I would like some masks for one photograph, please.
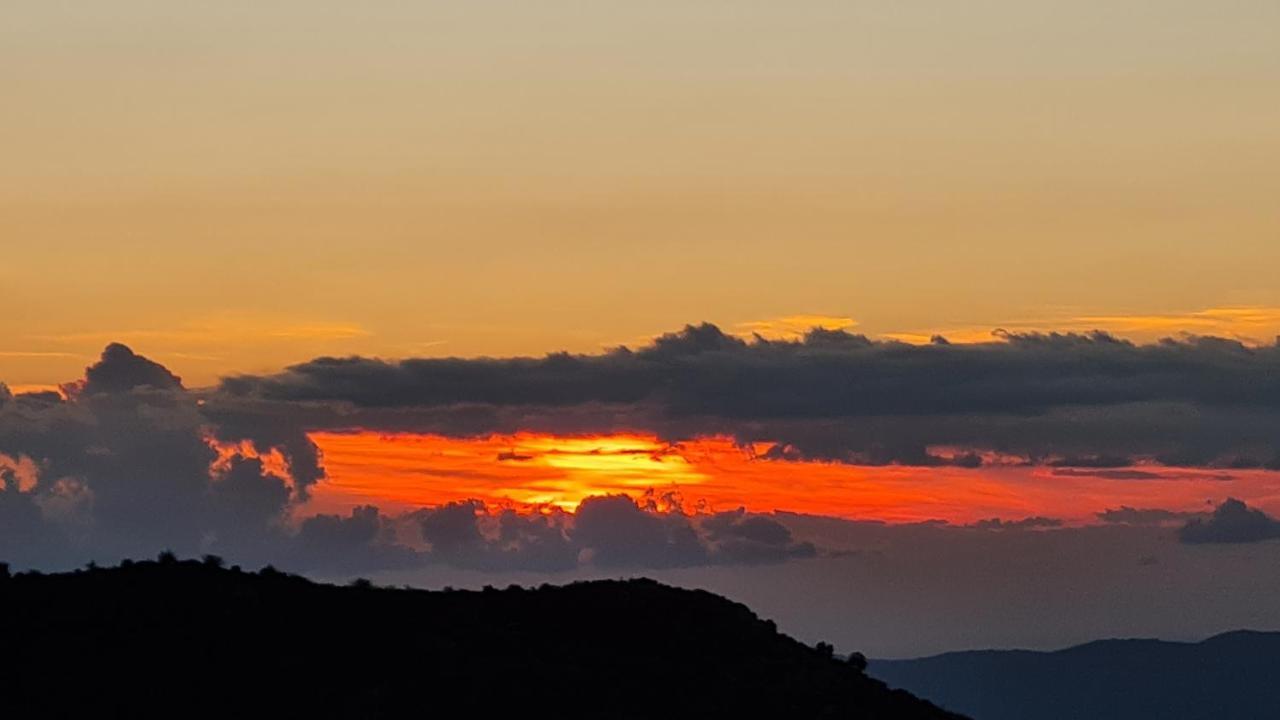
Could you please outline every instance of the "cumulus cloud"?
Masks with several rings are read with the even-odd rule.
[[[1257,509],[1248,507],[1244,502],[1234,498],[1227,498],[1208,518],[1192,518],[1178,531],[1181,542],[1195,544],[1220,543],[1251,543],[1280,538],[1280,521]]]
[[[281,547],[282,561],[293,569],[357,573],[371,570],[411,566],[418,562],[418,553],[398,542],[393,526],[376,506],[359,506],[351,510],[347,516],[324,514],[310,517],[302,522],[297,537]]]
[[[115,343],[87,370],[82,381],[68,385],[67,398],[54,394],[8,396],[0,407],[0,456],[28,464],[22,479],[13,461],[6,463],[0,497],[0,554],[19,564],[56,565],[94,559],[146,556],[167,548],[183,554],[226,553],[247,561],[288,557],[299,541],[285,523],[289,509],[305,498],[304,488],[315,479],[286,438],[262,434],[247,445],[264,455],[275,450],[289,461],[285,475],[269,471],[253,452],[221,457],[213,442],[221,428],[204,413],[197,400],[168,369]]]
[[[415,513],[409,518],[413,531],[401,537],[405,519],[388,517],[375,506],[355,507],[347,514],[323,514],[292,520],[313,485],[324,478],[322,459],[303,426],[268,412],[218,412],[165,368],[119,344],[109,346],[80,382],[69,384],[67,395],[4,395],[0,410],[0,556],[19,565],[62,566],[85,561],[147,556],[166,548],[181,554],[215,553],[243,563],[270,563],[319,572],[361,572],[442,563],[466,569],[559,571],[585,566],[608,568],[652,568],[771,562],[814,555],[813,545],[792,542],[789,531],[771,519],[739,512],[690,516],[677,509],[659,512],[655,501],[641,505],[626,496],[588,497],[574,515],[557,509],[543,512],[490,511],[479,500],[463,500]]]
[[[809,542],[794,542],[789,529],[767,516],[747,514],[743,509],[707,515],[686,515],[678,509],[662,510],[621,494],[587,497],[572,514],[557,510],[522,514],[509,509],[491,515],[479,500],[458,501],[415,513],[426,548],[422,557],[425,562],[441,562],[464,569],[561,571],[586,566],[611,569],[652,569],[720,565],[775,563],[791,559],[817,556],[817,549]]]
[[[1169,464],[1239,468],[1280,466],[1280,346],[1252,347],[1219,338],[1193,338],[1138,345],[1100,332],[1081,334],[1004,333],[990,343],[913,345],[872,339],[842,330],[814,328],[800,340],[743,340],[705,323],[666,335],[639,349],[620,348],[595,355],[552,354],[542,358],[381,360],[365,358],[318,358],[274,375],[228,377],[210,403],[233,424],[249,416],[273,417],[277,425],[322,429],[352,427],[468,435],[529,429],[557,432],[607,432],[619,429],[645,430],[673,440],[708,434],[728,434],[746,442],[776,442],[780,459],[816,459],[868,464],[980,466],[984,451],[1029,463],[1121,473],[1139,457]],[[942,456],[929,450],[940,445],[974,450]]]
[[[82,389],[87,394],[127,392],[140,387],[148,387],[158,390],[177,390],[182,388],[181,380],[162,365],[136,354],[124,344],[112,343],[105,348],[99,362],[87,369]]]
[[[295,522],[295,513],[325,476],[324,461],[309,432],[349,429],[471,436],[527,430],[565,433],[648,431],[672,441],[714,434],[773,444],[767,459],[975,467],[994,462],[1051,465],[1057,473],[1155,480],[1149,461],[1221,467],[1224,478],[1234,469],[1277,465],[1280,444],[1280,349],[1202,338],[1137,345],[1102,334],[1007,334],[996,343],[913,346],[830,329],[814,329],[798,340],[743,340],[704,323],[658,338],[647,346],[588,355],[553,354],[543,358],[378,360],[363,358],[319,358],[274,375],[232,377],[215,390],[190,391],[171,371],[117,343],[61,393],[0,393],[0,514],[0,552],[16,563],[45,564],[152,554],[163,547],[187,554],[217,552],[244,562],[285,562],[307,567],[358,568],[439,562],[472,569],[664,568],[776,562],[818,554],[813,544],[796,541],[777,519],[737,510],[714,515],[661,512],[620,496],[589,498],[575,514],[493,512],[469,500],[417,514],[402,538],[405,523],[372,507]],[[1226,502],[1212,518],[1182,531],[1186,542],[1219,542],[1240,519]],[[1038,517],[1011,521],[991,518],[976,527],[1002,530],[1057,526],[1059,520]],[[1242,509],[1258,536],[1257,510]]]
[[[748,514],[742,507],[735,510],[714,514],[702,523],[702,527],[713,546],[713,555],[726,562],[748,564],[779,562],[786,559],[812,557],[817,555],[817,548],[811,542],[794,542],[791,531],[783,524],[767,516]]]

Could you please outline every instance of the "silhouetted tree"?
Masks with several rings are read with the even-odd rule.
[[[847,663],[859,672],[865,673],[868,663],[866,656],[860,652],[852,652],[847,658]]]
[[[158,562],[162,564],[173,564],[177,563],[177,557],[171,550],[163,550],[158,556]]]
[[[222,568],[224,565],[224,559],[217,555],[207,554],[203,556],[202,561],[205,566],[216,568]]]
[[[831,644],[824,642],[818,642],[815,646],[815,650],[823,656],[829,658],[834,657],[834,648]]]
[[[371,589],[374,587],[372,582],[366,578],[361,577],[354,579],[349,583],[350,587],[362,589]]]
[[[8,563],[0,562],[0,581],[4,581],[10,579],[10,567]]]

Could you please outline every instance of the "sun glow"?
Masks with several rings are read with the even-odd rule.
[[[463,440],[427,435],[358,433],[316,433],[311,436],[323,452],[329,478],[317,491],[319,504],[339,503],[344,497],[418,507],[468,497],[500,504],[547,505],[571,509],[588,496],[613,493],[639,494],[650,488],[696,487],[710,479],[691,461],[686,447],[666,444],[653,437],[637,435],[586,437],[560,437],[525,433]],[[733,449],[717,446],[717,452]]]
[[[435,435],[325,432],[310,435],[323,452],[328,478],[315,486],[307,512],[331,512],[366,503],[407,511],[469,497],[495,507],[574,509],[587,496],[621,493],[638,498],[646,494],[675,496],[686,511],[715,511],[740,507],[762,512],[777,510],[894,522],[914,522],[937,519],[963,524],[990,517],[1017,518],[1044,514],[1077,523],[1095,521],[1095,513],[1119,505],[1198,511],[1230,494],[1272,511],[1280,510],[1280,472],[1259,470],[1225,470],[1146,466],[1122,470],[1034,467],[985,456],[980,468],[951,467],[862,466],[837,463],[766,459],[767,443],[744,447],[727,437],[704,437],[672,444],[651,435],[564,436],[530,433],[459,439]]]

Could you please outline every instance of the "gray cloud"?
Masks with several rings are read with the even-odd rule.
[[[1158,508],[1148,508],[1140,509],[1122,505],[1121,507],[1103,511],[1095,514],[1100,520],[1107,523],[1133,525],[1160,525],[1176,521],[1183,522],[1191,518],[1199,517],[1202,513],[1172,511]]]
[[[1063,523],[1061,519],[1039,516],[1035,516],[1016,520],[1003,520],[999,518],[992,518],[979,520],[969,526],[976,529],[987,530],[1018,530],[1052,528],[1062,527]]]
[[[624,496],[587,498],[575,515],[560,511],[526,514],[505,510],[491,515],[478,500],[464,500],[412,514],[406,538],[404,518],[389,518],[374,506],[356,507],[348,515],[320,514],[293,525],[288,517],[307,497],[307,489],[323,477],[322,459],[301,425],[282,422],[272,412],[223,414],[210,410],[163,367],[120,345],[111,345],[64,398],[5,394],[0,409],[0,556],[19,565],[64,566],[94,559],[148,556],[166,548],[183,555],[215,553],[242,563],[268,563],[331,574],[441,564],[486,571],[518,570],[559,571],[580,567],[641,568],[767,563],[816,554],[812,544],[792,542],[789,531],[775,521],[739,511],[692,518],[681,512],[659,512],[653,501],[642,506]],[[286,460],[284,470],[268,468],[260,456],[275,450]],[[233,443],[216,451],[210,439]]]
[[[832,459],[847,462],[979,466],[983,459],[969,448],[993,450],[1019,462],[1053,465],[1056,471],[1138,480],[1125,465],[1135,456],[1231,469],[1266,465],[1280,439],[1275,348],[1251,348],[1210,338],[1137,346],[1105,335],[1009,335],[995,344],[916,347],[833,331],[814,331],[801,342],[742,341],[705,324],[660,338],[647,347],[586,356],[556,355],[535,359],[381,361],[357,358],[315,360],[274,376],[230,378],[216,391],[193,393],[162,366],[114,344],[67,393],[0,394],[0,456],[29,463],[39,472],[21,483],[12,465],[0,464],[0,553],[19,564],[55,564],[151,554],[164,547],[186,555],[213,551],[246,562],[278,562],[306,568],[373,568],[435,563],[473,569],[670,568],[779,562],[819,554],[813,544],[796,540],[778,519],[735,511],[706,517],[660,512],[620,497],[589,498],[576,515],[483,514],[472,500],[415,515],[409,538],[397,535],[405,524],[371,507],[291,525],[287,518],[324,474],[323,458],[306,433],[326,429],[434,432],[457,436],[528,430],[578,433],[647,430],[669,440],[724,433],[743,441],[777,441],[773,459]],[[1185,542],[1226,542],[1225,537],[1268,538],[1273,520],[1228,501],[1209,521],[1190,523],[1181,535]],[[992,519],[978,525],[992,530],[1053,526],[1052,518]],[[1139,511],[1125,508],[1100,514],[1103,521],[1139,523]],[[210,438],[252,449],[218,459]],[[284,470],[270,470],[254,456],[275,451],[285,460]]]
[[[458,501],[415,513],[426,545],[423,561],[444,563],[459,568],[493,571],[512,570],[564,571],[579,567],[616,568],[663,568],[773,563],[795,558],[814,557],[818,550],[810,543],[793,541],[790,531],[782,524],[765,516],[748,514],[742,509],[709,515],[688,516],[679,511],[661,512],[622,495],[586,497],[573,515],[563,512],[520,514],[508,509],[490,517],[479,500]]]
[[[793,542],[791,530],[778,521],[766,516],[748,514],[742,507],[736,510],[717,513],[703,521],[702,528],[714,546],[714,555],[723,561],[735,564],[752,564],[777,562],[792,558],[812,557],[817,555],[817,548],[810,542]]]
[[[272,473],[256,458],[237,453],[221,462],[208,437],[218,429],[203,412],[197,400],[170,371],[120,345],[110,345],[79,383],[70,384],[67,400],[56,394],[6,396],[0,407],[0,457],[29,464],[34,471],[24,487],[10,466],[0,489],[0,554],[18,564],[61,565],[94,559],[148,556],[167,548],[183,554],[226,553],[244,561],[268,561],[297,554],[298,539],[285,525],[290,508],[305,498],[305,488],[317,475],[304,467],[310,462],[282,437],[263,434],[254,439],[257,452],[279,451],[288,461],[289,478]]]
[[[1227,498],[1208,518],[1193,518],[1178,531],[1181,542],[1195,544],[1218,543],[1251,543],[1280,538],[1280,521],[1257,509],[1250,508],[1243,502],[1234,498]]]
[[[648,346],[589,355],[552,354],[543,358],[378,360],[365,358],[320,358],[269,376],[241,376],[225,379],[209,408],[233,427],[252,417],[273,417],[276,427],[336,428],[355,427],[470,435],[529,429],[563,432],[606,432],[619,429],[645,430],[673,440],[715,433],[750,441],[780,442],[774,453],[784,459],[818,459],[867,464],[980,466],[982,457],[973,452],[945,455],[930,450],[939,445],[994,451],[1061,468],[1123,468],[1141,456],[1170,464],[1237,468],[1275,466],[1280,462],[1280,347],[1255,348],[1216,338],[1196,338],[1137,345],[1100,332],[1085,334],[1003,334],[993,343],[915,346],[836,331],[814,330],[801,341],[744,341],[705,324],[660,337]]]
[[[280,545],[276,555],[284,565],[302,570],[314,570],[329,573],[360,573],[372,570],[411,567],[421,563],[418,553],[399,543],[390,520],[375,506],[360,506],[352,509],[347,516],[321,514],[310,517],[303,521],[296,537]]]
[[[82,387],[83,393],[90,394],[127,392],[136,388],[147,387],[158,390],[178,390],[182,388],[181,380],[161,365],[136,354],[125,345],[114,343],[105,347],[100,361],[87,369]]]

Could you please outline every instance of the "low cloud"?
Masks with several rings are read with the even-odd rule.
[[[1251,543],[1280,538],[1280,521],[1257,509],[1251,508],[1238,499],[1230,498],[1221,503],[1208,518],[1193,518],[1178,532],[1181,542],[1193,544],[1226,543]]]
[[[586,498],[575,515],[559,510],[523,514],[509,509],[492,512],[479,500],[461,500],[403,518],[387,516],[375,506],[359,506],[344,514],[321,514],[294,521],[314,484],[324,479],[322,457],[301,426],[271,422],[271,414],[220,415],[206,411],[202,396],[187,390],[175,374],[124,346],[113,343],[65,394],[14,395],[0,391],[0,556],[19,565],[64,566],[85,561],[149,556],[165,548],[186,556],[212,552],[242,563],[269,563],[318,572],[359,572],[437,564],[487,571],[514,570],[560,571],[586,566],[605,568],[654,568],[773,562],[816,554],[812,544],[793,542],[788,530],[769,518],[738,512],[688,516],[677,507],[661,511],[655,498],[641,505],[623,495]]]
[[[1054,528],[1062,527],[1064,523],[1061,519],[1039,516],[1035,516],[1016,520],[1003,520],[999,518],[990,518],[977,521],[969,526],[975,529],[986,530],[1020,530]]]
[[[1280,381],[1278,349],[1205,338],[1136,345],[1099,333],[1080,335],[1008,335],[996,343],[917,347],[819,327],[798,340],[743,340],[706,324],[660,337],[645,347],[588,355],[555,354],[542,358],[412,360],[393,362],[360,358],[319,358],[276,375],[230,377],[218,389],[193,391],[161,365],[115,343],[64,391],[15,394],[0,385],[0,554],[20,565],[55,565],[152,554],[165,547],[181,554],[217,553],[244,563],[270,562],[317,569],[371,568],[438,563],[472,569],[668,568],[780,562],[819,554],[773,517],[738,510],[711,515],[664,512],[621,496],[589,497],[575,514],[493,511],[467,500],[423,512],[408,523],[372,507],[296,521],[315,484],[325,481],[324,459],[308,433],[323,430],[406,431],[466,437],[525,430],[585,434],[649,430],[665,441],[728,434],[742,443],[773,442],[767,459],[964,467],[1018,463],[1122,480],[1141,472],[1167,476],[1148,458],[1141,467],[1126,466],[1139,456],[1182,465],[1239,468],[1275,465],[1280,434]],[[1274,537],[1275,520],[1230,500],[1205,521],[1192,520],[1180,535],[1185,542],[1243,542]],[[981,521],[973,526],[994,531],[1057,527],[1054,517]],[[1123,508],[1099,516],[1106,522],[1138,522],[1138,510]]]
[[[687,515],[678,510],[658,511],[621,494],[587,497],[572,514],[556,510],[524,514],[507,509],[491,515],[479,500],[460,501],[416,513],[425,547],[423,559],[465,569],[561,571],[581,567],[609,569],[649,569],[772,563],[818,555],[812,543],[794,541],[787,527],[765,516],[748,514],[742,509],[707,515]]]
[[[10,459],[0,494],[0,511],[4,516],[0,553],[18,564],[59,565],[85,560],[146,556],[167,548],[183,554],[224,553],[248,561],[269,561],[290,555],[296,539],[288,527],[288,513],[305,498],[306,483],[314,482],[315,471],[292,459],[307,456],[275,437],[263,435],[247,446],[251,452],[222,457],[213,445],[219,429],[203,412],[196,396],[184,388],[180,379],[162,366],[121,345],[113,344],[86,370],[83,380],[66,385],[66,397],[56,394],[4,396],[0,403],[0,455]],[[258,456],[275,452],[286,458],[286,466],[278,471],[269,470]],[[14,463],[34,469],[20,482]]]
[[[1153,525],[1162,525],[1174,522],[1184,522],[1191,518],[1198,518],[1204,513],[1171,511],[1166,509],[1150,508],[1135,508],[1127,506],[1120,506],[1119,508],[1109,509],[1095,514],[1104,523],[1142,526]]]
[[[276,427],[291,425],[315,430],[353,428],[463,436],[530,430],[556,433],[646,431],[672,441],[707,435],[731,435],[743,443],[777,443],[779,458],[870,464],[981,466],[987,457],[1055,467],[1064,474],[1087,472],[1112,479],[1149,479],[1150,468],[1130,468],[1136,463],[1229,468],[1280,468],[1280,346],[1256,347],[1221,338],[1193,337],[1139,345],[1104,333],[1004,333],[984,343],[916,345],[873,339],[841,329],[812,328],[798,340],[743,339],[704,323],[662,336],[645,346],[590,355],[553,354],[540,358],[424,359],[318,358],[274,375],[228,377],[210,398],[211,410],[231,425],[269,416]],[[929,451],[936,446],[965,449],[946,456]]]

